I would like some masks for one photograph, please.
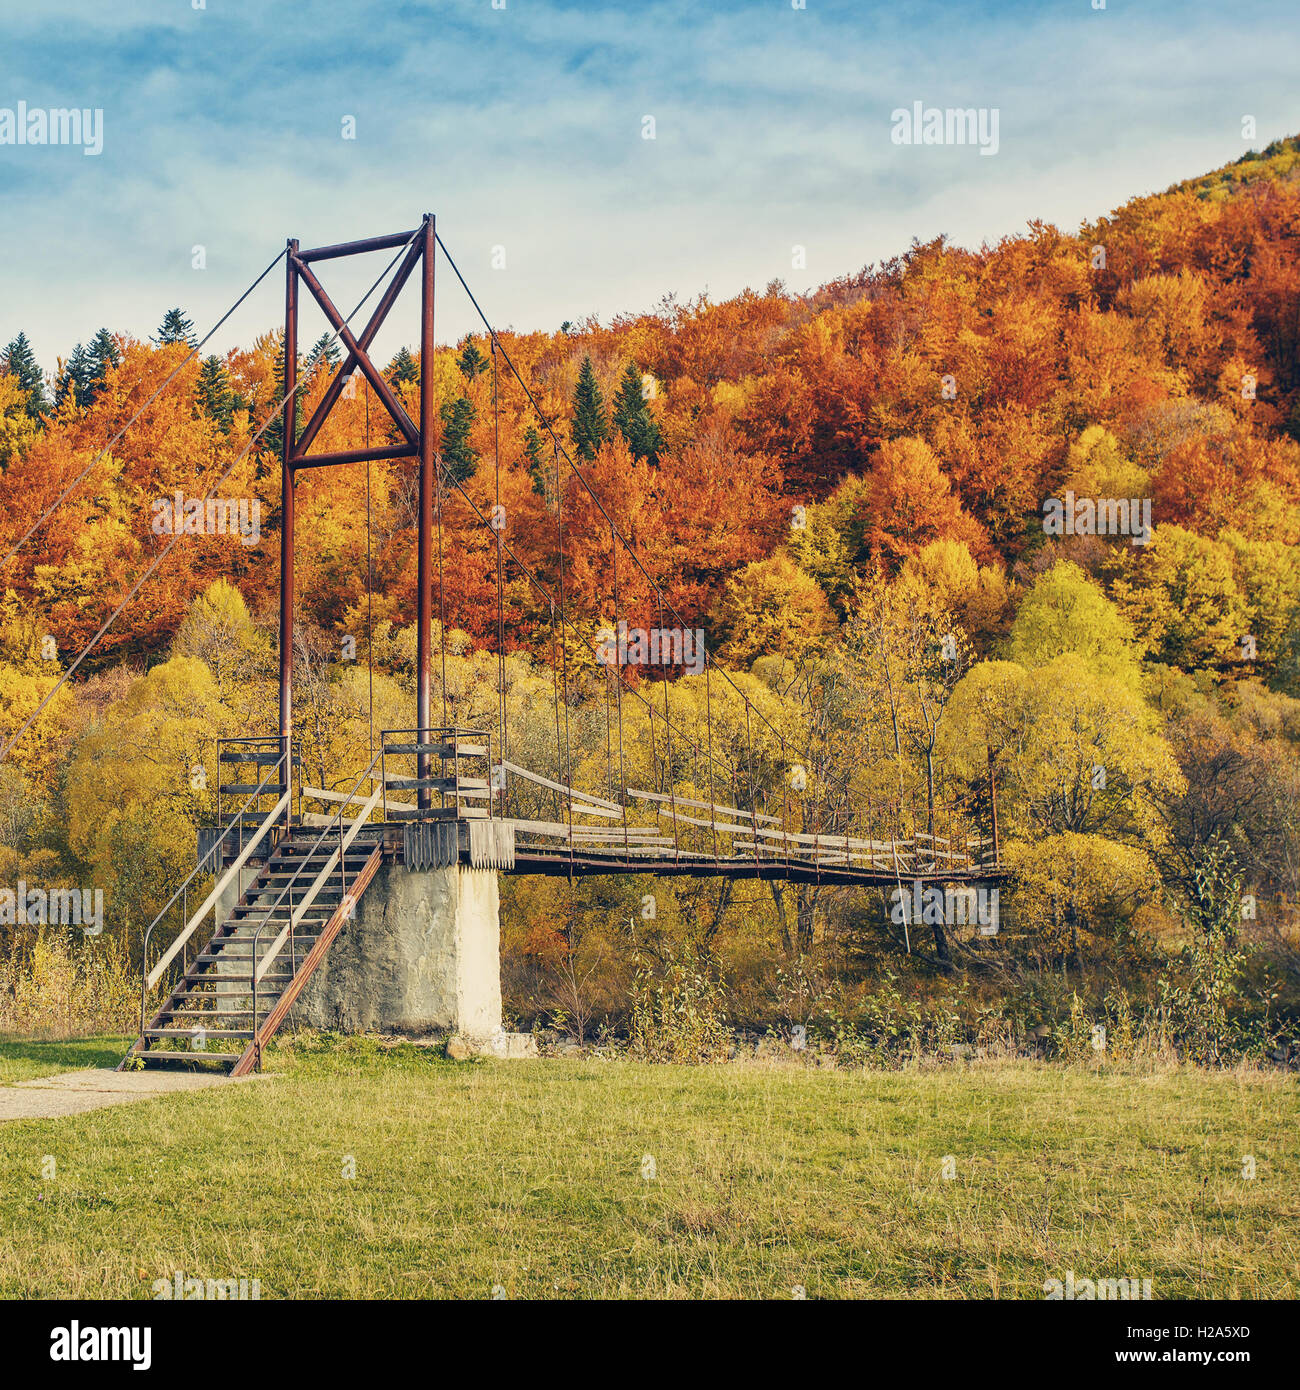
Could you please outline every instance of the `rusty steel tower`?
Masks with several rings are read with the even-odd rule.
[[[300,469],[418,457],[417,636],[417,723],[420,741],[427,743],[431,724],[432,537],[435,477],[433,410],[434,301],[436,229],[434,216],[428,213],[415,230],[305,250],[293,238],[287,242],[284,359],[286,401],[283,422],[280,599],[279,734],[282,754],[290,753],[293,715],[292,685],[295,521],[295,478]],[[369,355],[369,347],[417,266],[421,270],[420,421],[414,423]],[[399,445],[319,454],[308,452],[343,391],[350,376],[360,370],[404,439]],[[403,258],[361,333],[355,336],[312,269],[317,263],[374,252],[406,248]],[[299,284],[309,289],[347,353],[300,435],[297,430]],[[428,754],[420,754],[418,777],[428,777]],[[420,789],[419,805],[429,805],[429,791]]]

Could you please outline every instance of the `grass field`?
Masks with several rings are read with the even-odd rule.
[[[335,1050],[268,1054],[272,1079],[115,1107],[62,1120],[9,1122],[0,1128],[0,1296],[150,1297],[155,1278],[256,1278],[265,1297],[553,1297],[790,1297],[797,1286],[813,1297],[1040,1298],[1047,1278],[1150,1278],[1154,1297],[1296,1297],[1300,1292],[1300,1194],[1296,1081],[1281,1075],[1098,1071],[1021,1061],[896,1073],[853,1073],[753,1064],[681,1069],[593,1059],[453,1064],[422,1050],[354,1044]],[[66,1043],[0,1042],[0,1081],[116,1059],[113,1039]],[[55,1179],[41,1178],[46,1155],[56,1159]],[[1256,1178],[1243,1178],[1244,1156],[1254,1156]]]

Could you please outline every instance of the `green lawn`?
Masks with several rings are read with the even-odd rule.
[[[130,1040],[114,1037],[93,1037],[54,1041],[16,1039],[0,1036],[0,1085],[8,1085],[15,1082],[65,1071],[116,1066],[130,1045]]]
[[[258,1278],[263,1296],[490,1297],[495,1285],[512,1297],[789,1297],[798,1285],[811,1297],[1041,1298],[1045,1278],[1151,1278],[1154,1296],[1296,1297],[1300,1292],[1300,1197],[1296,1081],[1280,1075],[1099,1072],[1024,1062],[884,1074],[741,1065],[689,1069],[587,1059],[454,1064],[409,1047],[382,1056],[365,1044],[330,1052],[268,1055],[273,1079],[106,1109],[70,1119],[0,1124],[0,1296],[148,1297],[158,1277]],[[120,1055],[102,1039],[76,1044],[0,1043],[2,1076],[31,1075],[40,1049],[49,1048],[50,1070]],[[41,1180],[44,1156],[56,1157],[57,1178]],[[1255,1157],[1256,1179],[1242,1178],[1243,1156]]]

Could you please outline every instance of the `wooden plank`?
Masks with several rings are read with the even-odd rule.
[[[508,771],[524,779],[565,794],[572,799],[580,799],[589,803],[609,809],[621,816],[624,810],[619,804],[594,795],[582,792],[551,780],[504,759],[501,765]]]
[[[739,819],[764,821],[775,824],[781,823],[779,817],[762,813],[749,812],[713,803],[698,801],[678,796],[674,797],[667,794],[644,791],[630,787],[626,789],[628,795],[640,799],[666,803],[673,803],[677,805],[709,810]]]
[[[365,795],[342,793],[321,788],[300,787],[301,796],[336,804],[357,803],[365,800]],[[392,809],[410,810],[417,809],[409,803],[385,800],[384,805],[385,811]]]
[[[415,790],[424,788],[446,794],[472,792],[487,792],[489,787],[486,779],[462,777],[407,778],[388,775],[385,779],[386,786],[399,790]]]
[[[520,818],[508,818],[508,823],[513,824],[517,831],[536,834],[553,835],[563,839],[568,839],[569,828],[567,823],[561,822],[540,821]],[[574,826],[575,833],[582,831],[591,834],[602,832],[613,838],[621,840],[623,832],[621,827]],[[631,826],[627,827],[629,835],[637,833],[660,834],[658,826]]]
[[[670,809],[662,806],[657,814],[671,820],[675,819],[678,823],[707,828],[715,829],[721,833],[734,833],[753,834],[754,826],[748,823],[739,824],[691,817],[679,811],[674,818]],[[781,833],[779,832],[763,832],[767,833]]]

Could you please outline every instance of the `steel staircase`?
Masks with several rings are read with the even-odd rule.
[[[300,834],[279,844],[230,914],[191,963],[132,1048],[125,1065],[151,1068],[213,1066],[237,1076],[254,1069],[261,1053],[331,945],[382,861],[382,845],[368,841],[352,845],[343,858],[343,875],[333,874],[294,923],[290,920],[330,855],[314,847],[315,836]],[[253,968],[255,946],[259,965],[264,965],[271,942],[290,926],[285,942],[258,980]]]
[[[383,856],[382,837],[362,834],[383,787],[372,775],[377,755],[334,816],[319,829],[297,827],[285,832],[279,822],[288,804],[288,789],[276,780],[284,759],[278,760],[221,833],[209,852],[148,929],[142,947],[141,1034],[117,1069],[214,1068],[239,1077],[260,1066],[262,1049],[280,1026],[375,875]],[[266,861],[200,950],[180,973],[160,1009],[145,1023],[145,990],[156,983],[257,847],[266,843]],[[234,848],[234,831],[239,833],[240,852],[150,972],[147,968],[149,937],[190,884]],[[258,798],[283,793],[247,842],[243,842],[244,815]],[[359,790],[368,777],[376,788],[366,800]],[[343,818],[352,803],[363,803],[353,820]]]

